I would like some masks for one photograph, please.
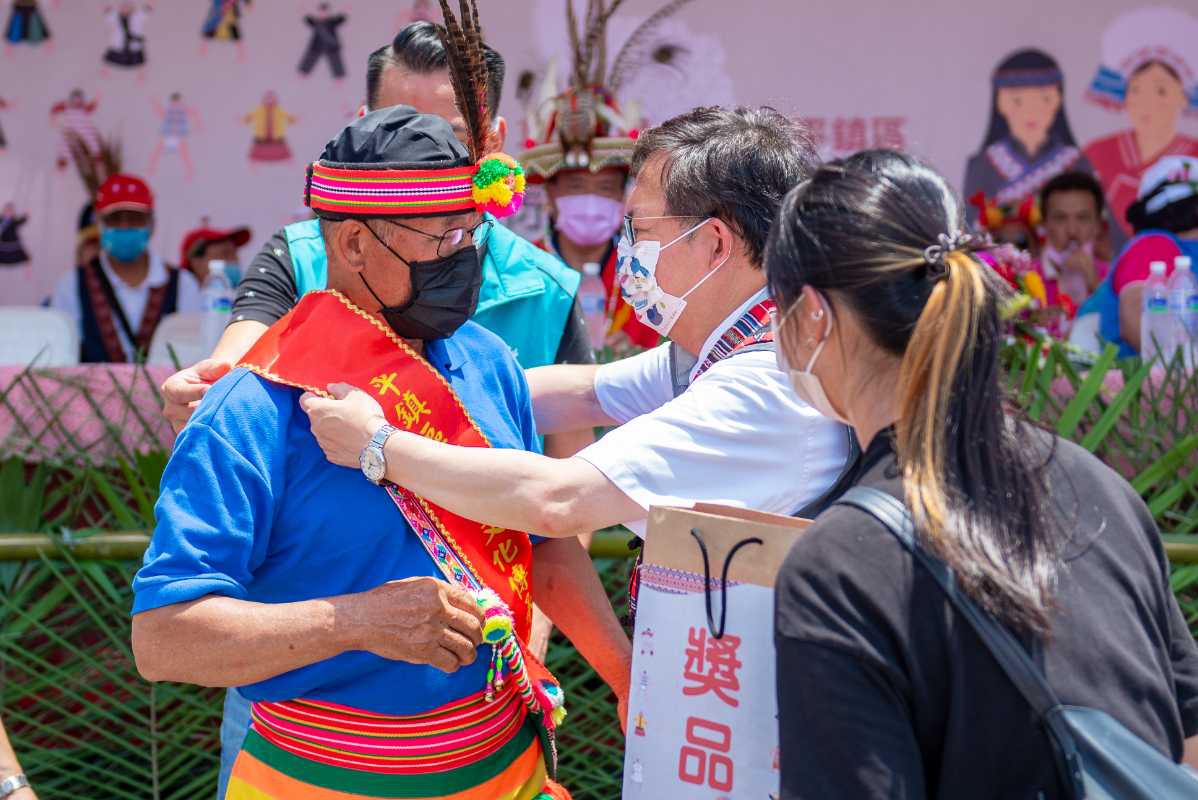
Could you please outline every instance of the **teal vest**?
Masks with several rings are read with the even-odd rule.
[[[581,280],[580,274],[551,254],[542,250],[501,225],[493,224],[485,241],[485,254],[482,262],[483,281],[474,320],[502,338],[525,369],[553,363]],[[286,226],[285,230],[298,296],[327,287],[327,258],[318,220],[308,220]]]

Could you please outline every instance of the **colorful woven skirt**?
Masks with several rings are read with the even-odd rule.
[[[569,797],[548,779],[539,736],[514,688],[489,703],[482,693],[424,714],[399,718],[311,700],[254,704],[252,727],[235,764],[225,800],[351,800],[417,798],[428,800],[531,800]]]

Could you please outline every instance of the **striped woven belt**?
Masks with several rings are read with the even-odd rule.
[[[390,716],[312,700],[254,703],[252,707],[253,729],[270,743],[301,758],[335,767],[393,775],[420,774],[450,770],[479,761],[495,753],[519,731],[528,711],[511,684],[508,689],[488,703],[482,692],[426,713],[412,716]]]

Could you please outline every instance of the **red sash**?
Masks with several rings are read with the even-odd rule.
[[[378,319],[360,309],[336,291],[308,292],[292,310],[265,332],[239,365],[275,383],[299,388],[327,398],[330,383],[349,383],[378,398],[388,422],[398,428],[454,445],[481,447],[492,446],[443,376]],[[475,581],[495,592],[512,611],[519,648],[534,686],[545,680],[555,681],[547,670],[528,653],[526,647],[532,616],[531,584],[532,546],[527,534],[470,521],[398,487],[388,487],[397,506],[448,579],[468,587]],[[451,552],[438,550],[442,540]]]

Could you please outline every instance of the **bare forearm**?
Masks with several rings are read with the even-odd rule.
[[[591,365],[552,365],[526,370],[538,430],[544,435],[570,432],[597,427],[616,425],[615,421],[604,413],[598,401],[594,388],[595,375],[598,367]]]
[[[252,684],[336,655],[347,649],[345,619],[338,620],[340,597],[282,604],[257,603],[212,595],[199,600],[145,612],[134,617],[132,643],[139,670],[146,679],[225,687]]]
[[[2,720],[0,720],[0,781],[11,776],[21,773],[21,767],[5,731]]]
[[[576,539],[561,539],[542,542],[534,549],[533,596],[541,608],[617,695],[627,695],[631,663],[631,649],[629,641],[613,610],[591,561]]]
[[[559,507],[567,504],[563,473],[569,462],[529,452],[505,449],[454,447],[401,431],[391,436],[386,445],[386,479],[473,521],[506,528],[550,535],[546,520],[547,514],[567,513]],[[590,528],[581,524],[570,532],[575,535]]]
[[[244,320],[227,325],[210,358],[236,365],[268,328],[262,323],[252,320]]]

